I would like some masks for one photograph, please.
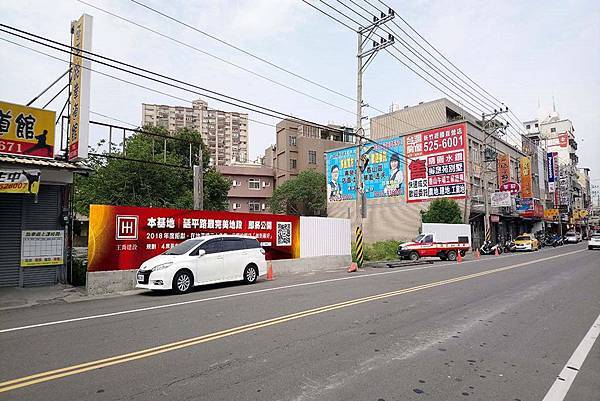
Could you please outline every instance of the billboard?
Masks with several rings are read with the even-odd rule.
[[[55,120],[55,112],[6,102],[0,101],[0,153],[48,158],[54,158]]]
[[[532,182],[531,159],[528,157],[521,157],[520,161],[521,191],[521,198],[529,198],[533,197]]]
[[[466,193],[465,179],[466,175],[466,149],[467,143],[465,122],[405,136],[405,147],[406,155],[409,159],[407,163],[407,202],[427,201],[442,197],[464,198]]]
[[[548,187],[549,193],[554,193],[556,189],[556,174],[555,165],[556,157],[555,159],[556,152],[547,152],[547,167]]]
[[[512,206],[512,202],[511,193],[509,192],[494,192],[490,194],[491,204],[492,207],[510,207]]]
[[[506,183],[511,181],[510,164],[510,155],[506,154],[500,154],[497,158],[497,171],[498,177],[497,176],[498,183],[498,187]]]
[[[72,41],[71,67],[70,82],[69,135],[69,143],[68,156],[70,161],[74,161],[86,159],[88,155],[89,127],[90,83],[90,60],[82,57],[82,50],[91,51],[92,19],[91,15],[83,14],[80,19],[71,23]]]
[[[366,198],[371,199],[387,197],[404,197],[405,192],[403,139],[399,137],[381,141],[376,144],[368,143],[362,146],[362,153],[368,162],[363,173],[363,185]],[[356,168],[355,164],[356,154],[356,146],[327,153],[327,199],[331,202],[356,199]]]
[[[205,211],[159,208],[109,206],[105,205],[90,205],[88,251],[88,271],[122,270],[137,269],[145,260],[164,252],[183,240],[211,234],[236,234],[253,236],[257,238],[265,250],[267,259],[286,259],[299,257],[299,217],[282,215]]]
[[[40,170],[25,170],[3,169],[0,172],[0,193],[10,193],[33,194],[37,194],[39,190],[40,180]]]
[[[565,132],[558,135],[559,145],[560,147],[564,147],[563,148],[568,146],[568,132]]]

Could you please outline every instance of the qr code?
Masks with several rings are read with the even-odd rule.
[[[292,222],[277,222],[277,226],[276,243],[277,246],[292,246],[292,237],[291,239],[292,231]]]

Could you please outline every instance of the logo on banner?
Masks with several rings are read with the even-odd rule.
[[[130,216],[116,215],[116,240],[137,240],[138,236],[138,216]]]

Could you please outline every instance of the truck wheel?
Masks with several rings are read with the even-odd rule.
[[[456,251],[452,250],[447,252],[447,259],[450,261],[455,261],[457,257],[457,255]]]
[[[417,261],[420,257],[420,256],[417,251],[413,251],[409,253],[408,258],[412,261]]]
[[[441,259],[439,260],[445,261],[447,260],[447,256],[445,252],[440,252],[438,255],[438,257]]]

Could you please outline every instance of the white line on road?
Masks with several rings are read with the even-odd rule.
[[[384,275],[401,273],[411,271],[445,267],[458,266],[457,263],[445,263],[443,264],[435,264],[432,266],[417,267],[378,273],[365,274],[345,277],[315,281],[287,285],[251,291],[246,291],[242,292],[180,302],[127,310],[102,314],[92,315],[61,320],[10,328],[0,330],[0,334],[5,333],[43,327],[102,318],[162,309],[192,304],[217,300],[274,291],[300,287],[316,285],[340,281],[358,279]],[[579,250],[551,257],[550,258],[564,256],[583,251]],[[498,256],[494,260],[512,256],[517,254]],[[477,262],[476,260],[462,261],[463,264]],[[540,259],[544,260],[549,258]]]
[[[596,340],[600,335],[600,316],[599,314],[596,320],[582,340],[564,367],[544,398],[543,401],[562,401],[566,396],[577,374],[581,368],[585,360]]]

